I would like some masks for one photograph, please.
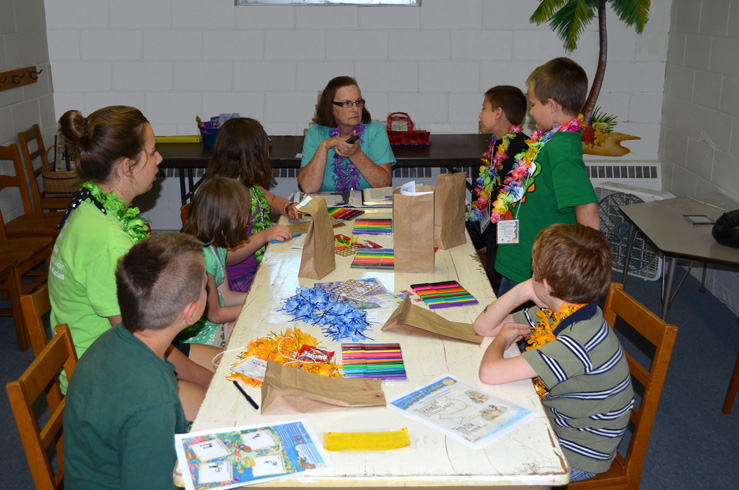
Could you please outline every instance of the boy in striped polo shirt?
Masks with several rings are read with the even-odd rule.
[[[570,481],[583,480],[608,470],[627,426],[633,402],[633,394],[627,361],[617,337],[603,319],[598,303],[609,287],[611,271],[610,245],[600,232],[580,224],[553,224],[539,233],[532,249],[533,278],[521,283],[486,307],[474,322],[474,329],[479,335],[496,337],[483,355],[479,373],[481,381],[492,385],[529,378],[536,378],[543,405],[571,467]],[[504,352],[511,344],[525,337],[530,347],[519,356],[504,358]],[[528,300],[539,306],[513,314],[509,313]]]

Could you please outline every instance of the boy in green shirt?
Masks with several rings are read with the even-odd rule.
[[[539,231],[554,223],[583,224],[598,230],[600,226],[597,199],[582,159],[582,144],[579,132],[582,123],[578,115],[585,101],[588,87],[587,75],[580,65],[568,58],[556,58],[535,69],[527,80],[530,114],[536,122],[537,130],[531,133],[528,150],[517,158],[514,168],[506,178],[493,205],[491,220],[497,223],[499,244],[494,269],[503,276],[498,293],[499,297],[517,284],[531,278],[531,252],[533,243]],[[501,233],[509,239],[501,238]]]
[[[185,432],[186,421],[178,393],[174,366],[165,359],[176,335],[201,317],[206,304],[205,267],[201,242],[189,235],[174,233],[155,235],[134,245],[120,260],[116,272],[117,293],[123,322],[101,334],[81,358],[70,381],[67,393],[64,422],[64,449],[65,487],[72,489],[156,489],[175,488],[172,477],[175,461],[174,434]]]

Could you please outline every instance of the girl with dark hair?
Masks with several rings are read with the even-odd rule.
[[[246,230],[247,241],[237,244],[235,249],[231,249],[226,257],[229,285],[233,291],[248,292],[268,243],[274,240],[284,241],[293,237],[290,229],[283,225],[271,225],[269,213],[278,213],[293,218],[298,218],[297,204],[275,195],[265,189],[273,177],[269,157],[269,139],[260,122],[250,118],[234,118],[227,121],[220,127],[206,173],[206,178],[218,176],[238,180],[248,191],[249,199],[240,203],[249,210],[248,223]]]
[[[305,136],[298,182],[301,189],[306,193],[343,191],[388,186],[392,184],[392,166],[395,161],[385,127],[372,119],[366,107],[356,80],[347,76],[340,76],[331,80],[321,94],[313,120],[315,124],[309,128]]]
[[[234,179],[216,176],[205,180],[194,197],[191,210],[182,232],[195,236],[203,242],[207,277],[206,285],[207,299],[205,312],[200,321],[184,330],[176,339],[188,343],[211,344],[217,339],[223,347],[231,332],[247,294],[231,290],[227,279],[226,260],[227,250],[236,247],[246,239],[249,211],[243,204],[250,199],[247,189]],[[243,260],[243,249],[235,253],[239,260]]]

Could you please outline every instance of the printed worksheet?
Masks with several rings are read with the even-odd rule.
[[[538,414],[458,380],[450,375],[443,375],[431,383],[407,393],[390,402],[389,406],[475,449],[480,449],[495,439],[513,430],[534,418]]]
[[[175,435],[176,451],[185,486],[189,490],[222,489],[234,488],[281,478],[301,476],[321,470],[331,469],[332,465],[321,446],[316,444],[317,438],[305,421],[294,421],[268,426],[249,426]]]

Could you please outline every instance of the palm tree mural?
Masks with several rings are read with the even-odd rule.
[[[628,26],[633,27],[637,33],[641,34],[648,19],[648,13],[650,6],[650,0],[540,0],[540,4],[530,19],[538,25],[548,22],[557,35],[564,43],[565,48],[569,53],[575,50],[580,36],[590,22],[597,14],[599,27],[599,57],[596,73],[587,99],[582,111],[586,123],[591,120],[602,85],[605,73],[607,61],[607,44],[606,5],[609,4],[623,22]]]

